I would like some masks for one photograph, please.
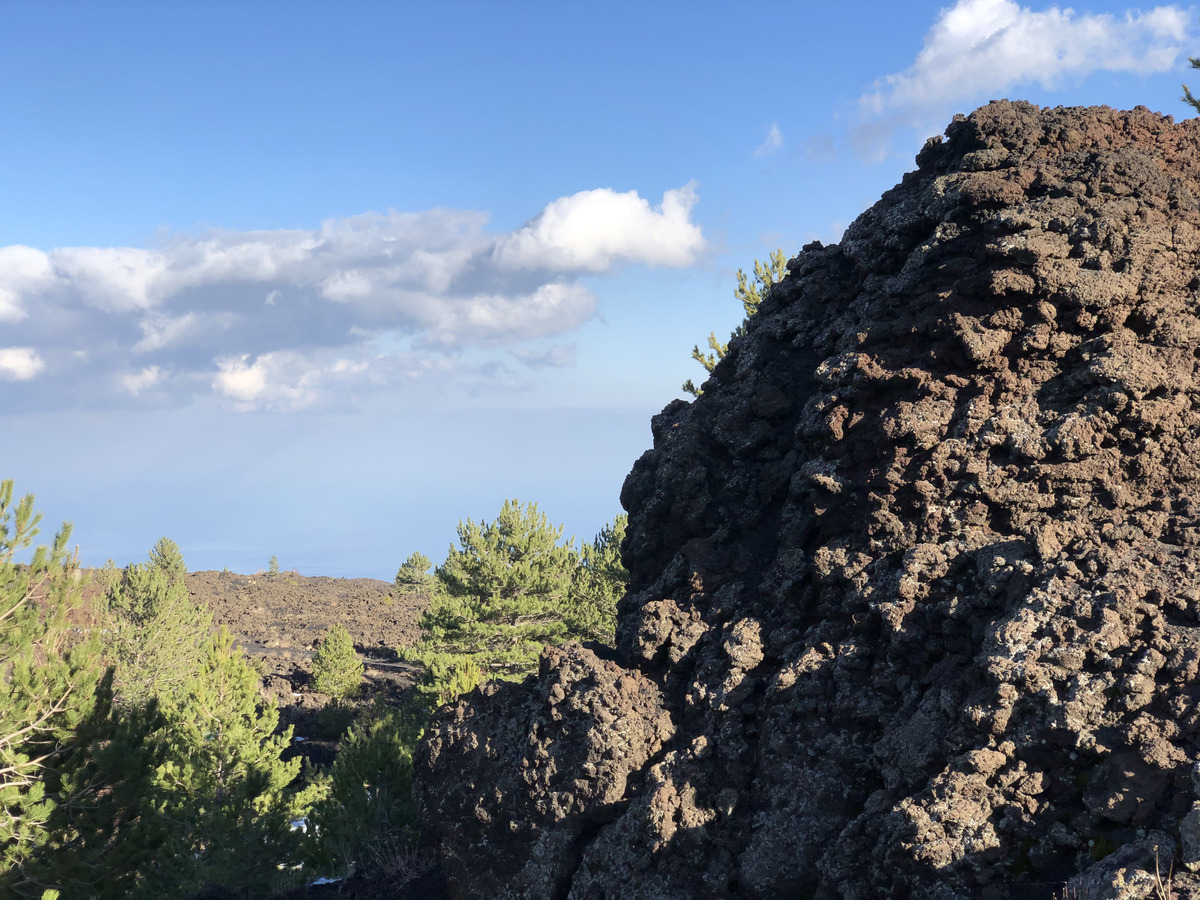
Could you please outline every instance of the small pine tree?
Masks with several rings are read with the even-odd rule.
[[[280,572],[280,568],[278,558],[274,555],[269,559],[268,577],[273,579],[279,576]]]
[[[423,637],[416,647],[400,651],[402,657],[425,666],[425,678],[420,690],[431,705],[440,705],[492,678],[519,679],[535,670],[543,647],[574,639],[613,640],[616,600],[623,594],[628,575],[620,564],[619,546],[624,534],[625,516],[605,528],[592,544],[577,551],[573,539],[561,544],[562,526],[554,527],[534,503],[524,507],[516,500],[506,501],[497,520],[479,525],[469,519],[458,527],[461,549],[451,548],[446,561],[436,571],[437,584],[429,610],[418,620]]]
[[[732,333],[731,338],[743,336],[746,332],[746,323],[756,312],[767,290],[787,275],[787,258],[781,248],[770,253],[768,265],[754,259],[754,282],[750,283],[744,271],[739,268],[736,274],[738,284],[734,292],[737,299],[741,301],[745,316],[742,323]],[[701,351],[698,345],[693,348],[692,357],[704,367],[707,373],[711,373],[728,352],[728,342],[722,343],[716,339],[714,331],[708,337],[709,354]],[[703,391],[689,379],[682,386],[683,391],[697,398]]]
[[[119,582],[108,594],[108,605],[115,628],[108,654],[117,669],[116,689],[119,702],[124,705],[144,704],[153,697],[163,702],[177,698],[186,684],[196,673],[201,659],[200,649],[211,629],[212,615],[191,602],[186,587],[186,567],[177,545],[164,537],[155,544],[146,563],[127,566]]]
[[[386,840],[393,845],[410,846],[417,842],[416,811],[412,795],[413,751],[423,732],[424,717],[420,709],[405,709],[392,712],[373,722],[356,725],[350,729],[329,772],[325,795],[314,807],[310,819],[317,842],[315,849],[317,867],[340,873],[351,867],[370,870],[373,846]]]
[[[350,698],[358,692],[363,673],[363,666],[355,650],[352,638],[347,629],[339,623],[331,627],[322,640],[313,659],[313,685],[316,691],[341,699]]]
[[[429,666],[432,654],[453,657],[468,656],[488,677],[519,678],[534,670],[543,645],[560,643],[568,635],[564,614],[579,558],[572,540],[560,545],[563,528],[553,526],[533,502],[523,507],[518,500],[506,501],[497,519],[491,523],[460,522],[458,532],[461,549],[451,547],[446,561],[436,570],[438,585],[429,610],[418,620],[423,634],[421,644],[405,655]]]
[[[394,582],[398,593],[409,593],[431,587],[435,579],[429,572],[432,564],[428,558],[419,552],[414,551],[399,568]]]

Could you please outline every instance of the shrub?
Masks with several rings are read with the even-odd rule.
[[[354,721],[357,715],[357,711],[354,705],[338,699],[333,699],[323,705],[317,713],[316,720],[319,737],[331,740],[336,740],[341,738]]]
[[[313,685],[316,691],[341,699],[349,698],[357,694],[363,673],[363,666],[356,653],[351,636],[344,626],[335,623],[324,637],[313,660]]]
[[[314,807],[309,819],[315,827],[309,831],[318,837],[315,849],[317,867],[341,871],[354,867],[369,870],[386,868],[386,861],[378,858],[381,846],[399,850],[417,845],[416,810],[412,795],[413,751],[423,732],[424,710],[412,708],[386,714],[372,722],[352,726],[329,772],[325,795]]]

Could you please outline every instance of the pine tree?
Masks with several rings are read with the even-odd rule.
[[[211,885],[253,896],[262,895],[279,866],[299,863],[300,840],[290,827],[292,820],[304,814],[314,798],[312,793],[289,790],[299,771],[299,757],[286,762],[279,758],[291,741],[291,727],[275,735],[279,712],[272,704],[261,705],[258,675],[234,646],[231,635],[223,628],[203,645],[199,672],[189,681],[183,700],[166,707],[166,758],[154,774],[152,808],[147,814],[168,830],[154,867],[145,873],[138,889],[143,896],[180,896]]]
[[[65,523],[50,547],[37,546],[28,565],[18,565],[15,557],[32,546],[42,516],[34,513],[32,494],[13,504],[13,481],[0,481],[0,885],[7,893],[38,896],[53,885],[39,885],[27,868],[33,857],[46,850],[53,837],[48,825],[62,798],[62,776],[80,746],[79,732],[96,710],[97,691],[102,675],[97,640],[84,629],[72,628],[72,617],[80,611],[82,579],[77,560],[66,552],[71,530]]]
[[[363,666],[355,650],[352,638],[347,629],[340,624],[334,624],[324,636],[313,659],[313,686],[317,692],[327,694],[338,699],[352,698],[358,691],[363,673]]]
[[[623,594],[628,575],[620,564],[619,546],[624,534],[626,517],[621,516],[599,534],[593,544],[577,551],[573,539],[561,544],[562,526],[554,527],[534,503],[524,507],[516,500],[506,501],[497,520],[479,525],[469,519],[458,526],[460,549],[451,547],[446,561],[436,571],[437,584],[429,610],[418,620],[423,637],[416,647],[401,651],[402,656],[425,667],[424,683],[420,687],[431,705],[440,705],[490,679],[520,679],[536,669],[542,648],[574,639],[611,641],[615,623],[616,600]]]
[[[186,587],[186,566],[176,544],[164,537],[155,544],[146,563],[127,566],[119,582],[108,594],[108,606],[113,618],[114,634],[109,652],[117,668],[117,696],[122,705],[140,705],[154,697],[162,701],[177,699],[184,686],[196,673],[201,659],[200,649],[211,629],[212,615],[191,602]]]
[[[433,563],[421,553],[414,551],[399,568],[395,580],[395,587],[399,593],[409,593],[431,587],[435,577],[428,573]]]
[[[147,897],[190,896],[209,884],[243,895],[259,897],[276,874],[278,864],[299,861],[300,841],[289,826],[315,799],[314,789],[293,790],[300,761],[282,762],[280,756],[290,742],[291,729],[275,735],[279,715],[272,705],[261,706],[259,678],[227,631],[211,634],[211,617],[188,601],[184,580],[186,568],[176,546],[163,538],[151,552],[149,562],[127,568],[109,596],[114,628],[113,654],[116,661],[117,715],[94,717],[82,763],[64,778],[68,799],[59,805],[60,821],[53,822],[57,852],[43,856],[41,870],[53,873],[64,896]]]
[[[350,729],[330,770],[325,795],[316,803],[310,816],[311,832],[320,839],[316,842],[316,863],[332,871],[341,872],[353,867],[370,869],[374,849],[382,844],[412,846],[417,842],[416,810],[412,795],[413,752],[423,732],[424,718],[420,709],[404,709],[388,713],[372,722],[360,723]]]
[[[754,283],[749,281],[744,271],[739,268],[736,274],[738,284],[734,291],[735,297],[743,304],[744,320],[732,333],[731,338],[744,336],[747,322],[756,312],[767,290],[787,275],[787,259],[782,248],[770,253],[768,265],[754,259]],[[697,345],[693,348],[692,357],[704,367],[707,373],[711,373],[728,352],[728,342],[722,343],[717,340],[714,332],[710,332],[707,342],[710,352],[705,354]],[[682,390],[697,398],[703,391],[689,379],[682,386]]]
[[[453,672],[468,662],[482,670],[486,677],[519,678],[534,670],[543,645],[563,642],[568,633],[564,612],[580,558],[572,540],[559,545],[563,528],[553,526],[533,502],[523,508],[518,500],[506,501],[497,519],[491,523],[459,522],[458,533],[461,550],[451,547],[446,561],[436,570],[438,586],[430,608],[419,620],[423,638],[420,646],[406,655],[428,664],[430,654],[440,654]]]

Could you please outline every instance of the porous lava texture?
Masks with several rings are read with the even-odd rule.
[[[621,605],[616,649],[603,658],[579,645],[546,653],[538,679],[476,693],[437,715],[418,759],[417,794],[454,896],[554,898],[1153,898],[1155,849],[1180,898],[1200,896],[1189,867],[1200,863],[1200,814],[1192,775],[1200,750],[1200,126],[1148,112],[996,102],[954,122],[917,157],[918,167],[850,227],[838,246],[807,245],[692,404],[676,401],[653,419],[654,448],[637,461],[621,493],[631,521],[623,553],[633,581]]]

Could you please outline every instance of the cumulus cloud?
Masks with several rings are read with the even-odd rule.
[[[368,390],[384,390],[425,377],[468,377],[476,385],[487,376],[481,357],[567,334],[597,314],[597,298],[579,279],[625,265],[690,266],[706,246],[701,230],[691,219],[697,193],[692,183],[666,192],[657,206],[632,191],[589,190],[555,200],[522,227],[507,233],[490,232],[484,212],[437,209],[418,213],[371,213],[329,220],[312,230],[237,231],[217,229],[196,235],[172,234],[151,247],[73,247],[44,250],[21,246],[0,247],[0,317],[7,340],[23,346],[0,350],[0,377],[45,386],[44,402],[54,391],[90,405],[103,405],[103,390],[131,401],[153,389],[156,401],[214,395],[239,408],[294,409]],[[436,358],[463,354],[473,357],[444,368]],[[493,359],[494,371],[512,374]]]
[[[585,191],[554,201],[523,228],[497,241],[492,257],[504,268],[602,272],[620,262],[640,262],[655,266],[690,266],[705,243],[700,228],[690,221],[690,213],[698,198],[693,181],[679,189],[665,192],[661,205],[653,207],[635,192],[617,193],[608,189]]]
[[[29,347],[12,347],[8,348],[0,348],[0,377],[8,380],[25,381],[33,379],[45,367],[45,363],[36,351]]]
[[[784,142],[783,138],[777,123],[772,123],[767,136],[763,142],[755,150],[753,156],[758,157],[770,154],[776,151],[782,147]]]
[[[925,38],[923,49],[909,69],[882,78],[858,100],[863,122],[851,136],[860,152],[877,157],[885,152],[891,136],[900,129],[914,128],[924,133],[942,127],[951,114],[1025,84],[1037,84],[1051,90],[1100,70],[1145,75],[1173,69],[1188,41],[1188,11],[1175,6],[1160,6],[1147,11],[1130,11],[1119,17],[1108,14],[1083,14],[1053,5],[1039,12],[1010,0],[960,0],[943,11]]]

